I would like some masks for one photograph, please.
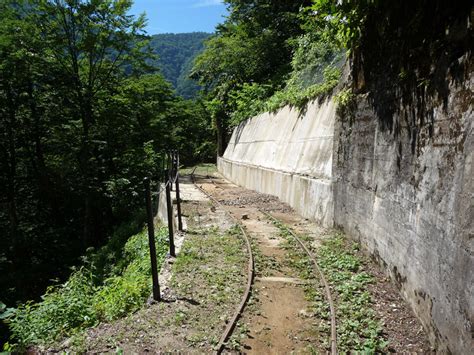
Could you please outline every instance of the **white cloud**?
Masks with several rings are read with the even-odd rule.
[[[215,6],[220,5],[222,4],[222,0],[199,0],[195,3],[194,3],[192,7],[196,8],[203,7]]]

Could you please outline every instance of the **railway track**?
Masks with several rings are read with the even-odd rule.
[[[216,205],[226,212],[239,228],[245,241],[249,257],[246,288],[239,304],[223,333],[216,348],[216,353],[221,354],[225,347],[225,343],[231,335],[241,315],[250,296],[253,281],[255,276],[254,261],[251,244],[247,234],[241,223],[230,213],[223,208],[222,204],[196,183],[195,180],[193,171],[191,178],[194,185],[197,188],[203,193]]]
[[[319,266],[314,255],[311,251],[295,233],[291,229],[284,225],[282,221],[273,216],[269,213],[259,209],[260,212],[265,215],[271,220],[275,222],[279,222],[285,228],[301,247],[305,252],[312,262],[314,270],[317,272],[324,286],[326,294],[327,299],[329,304],[331,321],[331,354],[337,354],[337,340],[336,323],[335,308],[330,289],[323,272]]]
[[[212,203],[224,210],[239,227],[247,247],[249,257],[247,283],[245,290],[240,302],[220,339],[215,352],[219,355],[225,348],[226,342],[232,334],[237,323],[243,312],[252,290],[253,281],[255,277],[255,266],[252,248],[247,232],[240,221],[236,218],[213,196],[196,183],[193,171],[191,178],[194,185],[212,201]],[[297,235],[279,219],[262,209],[258,209],[258,211],[274,222],[279,222],[280,225],[284,227],[306,254],[311,261],[315,271],[319,276],[325,289],[326,297],[329,303],[331,323],[331,334],[330,338],[331,348],[331,355],[337,354],[337,346],[336,323],[335,309],[330,289],[323,272],[319,266],[313,253]],[[212,179],[208,179],[211,183],[215,184]]]

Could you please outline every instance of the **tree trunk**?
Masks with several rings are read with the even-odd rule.
[[[223,156],[228,142],[227,132],[227,128],[225,122],[224,114],[217,114],[215,120],[216,124],[217,138],[217,153],[218,157],[219,157]]]

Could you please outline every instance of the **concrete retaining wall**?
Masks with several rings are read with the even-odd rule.
[[[471,74],[471,79],[451,87],[448,102],[434,103],[432,122],[421,121],[408,125],[402,115],[413,114],[414,108],[402,106],[399,117],[394,117],[402,132],[399,136],[379,126],[379,120],[365,97],[359,97],[356,110],[351,117],[337,117],[333,103],[330,99],[321,104],[311,102],[303,115],[288,107],[274,114],[264,113],[245,122],[235,129],[223,158],[218,158],[218,169],[228,179],[238,184],[257,191],[275,195],[288,203],[304,216],[319,221],[326,226],[336,225],[361,243],[387,270],[429,333],[431,342],[442,352],[469,353],[473,350],[474,308],[474,193],[472,165],[474,146],[472,127],[473,119],[473,80]],[[413,134],[419,139],[413,143]]]
[[[290,205],[303,216],[314,219],[326,226],[332,226],[334,218],[333,213],[332,167],[335,106],[332,100],[328,100],[320,105],[316,102],[311,102],[302,116],[298,111],[287,106],[274,114],[265,113],[242,123],[234,131],[223,158],[218,159],[218,169],[229,179],[238,184],[257,191],[275,195]]]

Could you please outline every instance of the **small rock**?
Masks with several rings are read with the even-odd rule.
[[[241,218],[242,220],[246,220],[249,219],[248,214],[243,214]]]

